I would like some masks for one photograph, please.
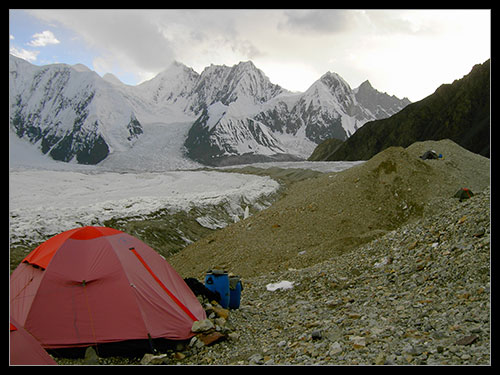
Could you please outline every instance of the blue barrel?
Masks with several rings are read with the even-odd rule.
[[[226,271],[216,270],[211,270],[207,272],[205,279],[205,284],[206,288],[214,292],[218,292],[221,298],[220,305],[224,308],[228,308],[230,298],[229,287],[229,279],[228,275]]]
[[[240,300],[242,288],[242,285],[239,277],[237,276],[233,276],[229,278],[229,283],[230,297],[229,308],[232,309],[238,309],[240,305]]]

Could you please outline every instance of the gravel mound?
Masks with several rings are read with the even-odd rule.
[[[442,198],[451,198],[460,187],[467,187],[473,191],[482,191],[490,184],[489,159],[468,151],[449,140],[417,142],[407,148],[397,147],[388,148],[364,163],[338,173],[325,174],[298,182],[289,187],[282,198],[267,209],[254,215],[247,219],[216,232],[189,246],[167,260],[185,277],[196,277],[202,280],[206,271],[213,268],[222,268],[246,278],[292,268],[300,269],[346,253],[413,220],[439,212],[447,208]],[[418,157],[431,148],[445,157],[437,160],[423,160]]]
[[[293,365],[331,364],[427,365],[490,364],[490,219],[490,189],[486,189],[461,203],[456,199],[442,199],[447,208],[439,213],[418,219],[351,251],[306,268],[281,271],[244,279],[240,310],[231,310],[226,324],[231,330],[228,340],[209,347],[188,348],[183,352],[184,360],[170,362],[182,364]],[[279,284],[293,287],[274,290],[268,284]]]

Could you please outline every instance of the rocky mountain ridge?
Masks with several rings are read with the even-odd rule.
[[[329,150],[330,145],[326,144],[317,146],[326,150],[316,150],[316,155],[324,155],[319,160],[366,160],[388,147],[393,146],[407,147],[414,142],[429,140],[450,139],[472,152],[488,157],[490,153],[490,59],[483,63],[475,65],[468,74],[450,84],[443,84],[432,94],[425,98],[409,105],[392,116],[387,118],[371,121],[365,124],[362,129],[343,143],[340,147]],[[367,85],[363,83],[357,91],[364,97],[370,96],[362,93]]]
[[[370,110],[366,100],[383,95],[371,87],[354,90],[336,73],[326,73],[304,93],[293,93],[273,83],[250,61],[240,63],[231,67],[214,65],[205,68],[201,74],[176,61],[152,79],[136,86],[127,86],[108,73],[104,78],[82,65],[55,64],[38,67],[11,55],[9,59],[9,89],[10,129],[20,137],[25,138],[56,160],[69,161],[85,164],[97,164],[115,152],[128,152],[148,125],[161,123],[166,125],[190,122],[192,125],[186,137],[178,142],[188,157],[204,164],[216,165],[229,158],[263,159],[276,157],[282,159],[307,158],[318,142],[332,137],[344,140],[351,135],[367,121],[384,116],[407,105],[407,99],[400,100],[392,96],[390,105],[373,103]],[[157,153],[169,150],[150,150]]]

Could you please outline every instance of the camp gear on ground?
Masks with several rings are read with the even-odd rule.
[[[154,339],[185,340],[195,335],[191,331],[193,321],[206,319],[205,311],[189,287],[167,261],[151,248],[137,238],[113,228],[87,226],[66,231],[47,240],[26,256],[12,274],[10,280],[11,316],[40,341],[44,349],[93,346],[98,344],[131,340]]]
[[[220,305],[224,308],[228,308],[230,296],[229,291],[229,279],[227,271],[216,270],[209,270],[206,275],[205,280],[205,286],[210,290],[214,292],[218,292],[220,296]]]
[[[470,189],[466,188],[461,188],[456,192],[454,196],[455,198],[459,198],[459,201],[462,202],[462,201],[470,198],[474,195],[472,191]]]
[[[424,160],[431,159],[438,159],[439,157],[440,156],[436,153],[437,152],[433,150],[429,150],[424,153],[424,154],[419,157]]]
[[[230,297],[229,308],[232,309],[238,309],[240,305],[240,301],[242,288],[242,284],[239,276],[233,276],[229,277],[229,283]]]
[[[209,301],[215,301],[220,304],[220,296],[218,292],[214,292],[208,289],[205,285],[194,278],[184,278],[184,280],[196,296],[202,296],[206,297]]]

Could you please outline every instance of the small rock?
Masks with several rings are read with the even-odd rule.
[[[455,344],[458,345],[469,345],[473,343],[479,338],[478,336],[474,334],[475,335],[465,336],[463,337],[457,341],[456,342]]]
[[[463,354],[460,358],[463,360],[470,360],[471,358],[471,356],[470,355],[466,353],[467,354]]]
[[[263,364],[263,358],[261,354],[257,353],[250,356],[248,360],[250,365],[261,364]]]
[[[194,336],[190,341],[189,343],[189,347],[193,347],[199,349],[203,347],[204,345],[204,343],[196,336]]]
[[[381,365],[385,364],[386,360],[386,357],[384,353],[382,352],[380,352],[377,356],[375,360],[375,364],[377,365]]]
[[[200,332],[204,332],[214,328],[214,325],[210,319],[204,319],[206,320],[197,321],[193,322],[193,324],[191,330],[191,331],[195,333]]]
[[[215,307],[217,306],[213,307],[213,311],[220,317],[225,319],[226,321],[228,318],[229,314],[229,310],[225,309],[221,307]]]
[[[286,341],[285,340],[281,340],[283,341],[278,342],[277,346],[280,347],[284,347],[286,345]]]
[[[99,365],[99,358],[97,355],[96,351],[92,347],[88,347],[85,352],[84,363],[86,365]]]
[[[206,334],[207,333],[202,333],[198,335],[199,340],[203,342],[205,346],[209,346],[217,342],[224,340],[226,337],[225,335],[219,332],[213,332]]]
[[[330,345],[329,349],[329,353],[330,355],[334,355],[342,352],[342,349],[341,344],[337,341]]]
[[[357,349],[364,348],[366,345],[366,340],[364,337],[356,336],[350,336],[349,338],[352,343],[354,348]]]
[[[221,326],[219,327],[223,327],[226,323],[226,319],[221,317],[217,318],[215,320],[216,325]]]
[[[186,355],[180,352],[175,352],[173,356],[175,360],[181,360],[185,358],[186,356]]]
[[[156,355],[148,353],[146,353],[141,360],[140,364],[145,365],[156,365],[165,364],[167,359],[167,354]]]
[[[314,330],[311,334],[311,338],[314,340],[318,340],[322,338],[322,335],[320,330]]]
[[[476,228],[473,232],[473,236],[476,237],[480,237],[484,235],[485,233],[485,229],[481,227]]]
[[[403,349],[404,352],[410,355],[414,356],[418,356],[422,354],[423,352],[423,348],[419,346],[414,346],[410,344],[407,344]]]

